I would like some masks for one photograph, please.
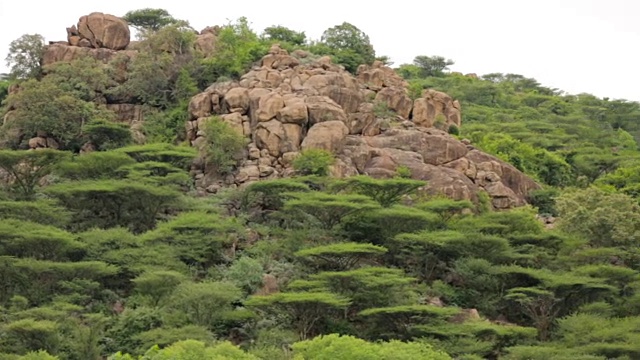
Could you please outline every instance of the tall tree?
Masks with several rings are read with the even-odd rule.
[[[24,34],[19,38],[11,42],[9,46],[9,52],[5,60],[7,65],[11,69],[8,77],[15,79],[20,79],[39,78],[42,72],[41,63],[45,43],[43,36],[39,34]]]
[[[329,53],[335,57],[336,62],[343,64],[348,71],[355,73],[359,65],[364,64],[370,64],[376,59],[375,52],[368,35],[354,25],[343,21],[343,23],[327,29],[323,34],[318,49],[322,51],[322,46],[325,46]]]

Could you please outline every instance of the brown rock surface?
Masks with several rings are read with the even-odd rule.
[[[82,16],[79,20],[77,27],[77,31],[80,37],[89,40],[93,48],[105,48],[115,50],[125,50],[130,41],[130,33],[128,25],[124,20],[115,16],[98,12],[95,12],[88,15]]]
[[[430,194],[440,194],[456,199],[477,201],[479,192],[484,191],[490,195],[494,207],[500,209],[523,205],[528,192],[539,187],[536,183],[513,167],[458,140],[443,130],[450,125],[460,126],[460,104],[447,94],[433,90],[425,90],[421,98],[414,101],[409,98],[405,81],[390,68],[378,62],[359,68],[357,78],[350,75],[326,57],[317,60],[305,59],[304,64],[288,58],[302,59],[310,55],[296,52],[292,56],[275,44],[260,63],[238,81],[211,85],[204,93],[192,97],[190,109],[192,120],[186,123],[188,139],[197,144],[199,118],[210,112],[219,115],[252,141],[247,147],[246,156],[235,175],[223,182],[242,186],[251,181],[289,176],[293,173],[291,166],[293,159],[306,149],[317,148],[329,150],[336,155],[336,161],[330,168],[331,175],[343,177],[361,174],[384,178],[395,177],[399,165],[409,168],[412,178],[428,181],[424,191]],[[397,116],[377,113],[376,102],[384,102]],[[432,127],[441,121],[443,126],[439,129]]]
[[[72,46],[67,44],[57,43],[45,46],[42,61],[42,65],[45,66],[61,61],[70,62],[84,56],[89,56],[104,63],[108,62],[116,56],[122,54],[122,55],[130,58],[136,54],[136,51],[132,50],[119,51],[103,48],[95,49],[86,47]]]
[[[461,116],[460,105],[458,101],[454,101],[448,94],[429,89],[424,91],[422,97],[415,100],[412,117],[415,124],[424,127],[431,127],[436,125],[445,126],[453,125],[460,127]],[[444,124],[436,124],[440,115]]]
[[[107,104],[106,107],[115,113],[118,121],[122,122],[126,122],[130,124],[134,122],[143,122],[143,106],[139,105],[131,104]]]
[[[329,121],[321,122],[314,125],[310,128],[308,133],[302,142],[302,150],[307,149],[314,148],[327,150],[336,153],[341,152],[346,138],[349,132],[349,130],[343,121],[331,120]]]

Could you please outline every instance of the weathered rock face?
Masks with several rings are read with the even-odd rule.
[[[113,111],[117,116],[116,120],[120,122],[127,123],[131,125],[135,122],[143,122],[143,106],[139,105],[131,104],[106,104],[107,109]]]
[[[42,65],[45,66],[60,62],[70,62],[85,56],[89,56],[104,63],[107,63],[117,56],[120,55],[129,58],[133,57],[137,52],[133,50],[117,51],[104,48],[100,48],[96,49],[87,47],[72,46],[65,43],[53,43],[45,47],[42,60]]]
[[[73,28],[68,29],[68,40],[71,45],[77,40],[78,44],[83,39],[88,40],[92,48],[105,48],[115,50],[124,50],[130,42],[130,32],[127,22],[113,15],[95,12],[88,15],[82,16],[79,20],[77,27],[77,34],[73,34]],[[79,38],[74,38],[75,35]]]
[[[326,149],[337,154],[337,160],[330,170],[333,175],[339,177],[363,174],[381,178],[396,176],[398,167],[403,166],[410,170],[413,178],[427,181],[426,192],[458,199],[478,200],[478,192],[484,191],[490,195],[493,206],[500,209],[524,205],[526,193],[540,186],[513,167],[458,140],[442,130],[452,125],[460,126],[460,104],[446,93],[426,89],[420,98],[413,100],[408,96],[406,82],[391,69],[377,62],[370,66],[361,66],[355,78],[325,57],[312,61],[307,53],[297,51],[291,54],[275,45],[262,60],[261,64],[243,76],[240,81],[213,84],[204,92],[193,97],[189,106],[190,118],[186,126],[188,137],[192,144],[198,145],[201,124],[208,116],[217,115],[248,139],[247,158],[242,161],[235,175],[221,180],[204,173],[204,169],[194,169],[199,175],[196,185],[202,189],[217,189],[223,186],[239,186],[254,181],[288,176],[293,173],[291,163],[300,152],[310,148]],[[377,110],[380,103],[384,104],[384,115]]]
[[[452,125],[460,127],[461,123],[460,103],[456,100],[454,101],[448,94],[429,89],[423,92],[422,97],[414,101],[412,118],[415,124],[424,127],[431,127],[436,126],[440,128],[447,128]]]

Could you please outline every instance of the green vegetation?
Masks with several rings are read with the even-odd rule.
[[[200,150],[205,154],[208,165],[214,167],[216,172],[221,175],[229,174],[236,166],[239,158],[245,147],[245,141],[243,135],[239,133],[227,123],[223,121],[218,117],[212,117],[205,122],[203,128],[205,141]]]
[[[292,165],[296,171],[302,175],[309,175],[326,176],[329,172],[329,168],[334,162],[334,156],[331,152],[321,149],[306,149],[299,156],[295,158]]]
[[[0,359],[43,360],[286,359],[542,359],[631,359],[640,358],[640,187],[638,103],[562,93],[517,74],[488,74],[479,78],[447,73],[453,61],[440,56],[417,56],[413,64],[401,64],[396,71],[408,80],[413,99],[426,88],[446,92],[462,102],[463,126],[446,129],[537,179],[545,187],[527,195],[532,205],[508,211],[492,211],[484,192],[475,203],[425,195],[421,190],[428,183],[411,179],[412,169],[401,166],[386,180],[356,175],[342,180],[329,177],[335,154],[319,149],[304,150],[291,162],[297,173],[291,178],[260,181],[207,196],[197,196],[191,171],[199,150],[220,178],[233,173],[246,145],[240,131],[216,116],[201,121],[201,150],[184,144],[189,98],[212,83],[238,79],[276,43],[289,50],[301,49],[319,56],[327,55],[353,73],[360,64],[379,60],[366,34],[348,22],[327,29],[319,41],[308,40],[305,33],[274,25],[257,34],[244,17],[219,28],[215,52],[207,54],[195,45],[195,31],[163,9],[148,9],[127,12],[126,19],[140,31],[139,55],[134,58],[116,56],[104,65],[88,57],[40,68],[41,37],[24,36],[12,43],[8,59],[13,70],[0,82],[3,122],[0,158]],[[143,106],[145,143],[139,142],[103,103],[128,103]],[[34,136],[47,143],[47,149],[25,150]],[[373,109],[381,117],[394,115],[380,102]],[[558,217],[552,226],[544,226],[538,215]],[[14,83],[21,91],[8,93]]]

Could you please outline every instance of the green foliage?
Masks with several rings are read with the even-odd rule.
[[[344,65],[348,72],[355,73],[359,65],[364,64],[371,64],[375,59],[375,52],[373,47],[370,42],[369,37],[361,30],[352,24],[345,22],[344,23],[334,26],[324,31],[319,43],[311,47],[312,52],[320,54],[327,53],[334,56],[337,63]]]
[[[454,61],[445,58],[441,56],[427,56],[421,55],[414,58],[413,64],[417,67],[418,71],[418,76],[425,78],[432,76],[436,77],[443,76],[445,70],[448,70],[448,67],[454,64]]]
[[[73,255],[81,250],[81,244],[75,241],[72,236],[68,233],[52,226],[42,225],[33,222],[9,219],[5,220],[0,220],[0,235],[4,239],[0,247],[0,256],[5,255],[20,257],[28,257],[45,260],[61,260]]]
[[[253,296],[244,302],[246,306],[264,311],[289,315],[301,341],[316,333],[315,323],[325,315],[333,311],[345,308],[350,303],[347,299],[331,293],[318,291],[313,292],[291,292],[287,293],[283,292],[265,296]]]
[[[399,202],[403,197],[414,193],[417,189],[426,185],[426,182],[422,181],[407,179],[394,179],[384,180],[376,179],[366,176],[352,176],[341,182],[338,182],[334,185],[336,189],[343,190],[368,196],[384,207],[389,207]]]
[[[83,130],[88,141],[94,145],[97,150],[108,150],[126,146],[132,142],[132,136],[128,125],[126,124],[119,123],[97,119],[88,123]]]
[[[158,247],[169,246],[173,252],[172,256],[182,261],[189,266],[199,266],[205,269],[227,260],[222,250],[240,237],[240,223],[231,219],[221,219],[219,215],[197,211],[191,212],[184,212],[169,221],[159,224],[158,228],[145,234],[141,240],[150,246]]]
[[[0,104],[1,106],[8,95],[9,88],[11,84],[9,81],[5,80],[0,80]]]
[[[55,172],[56,175],[72,180],[83,180],[92,179],[111,178],[116,177],[120,168],[124,166],[134,164],[135,160],[126,154],[118,152],[93,152],[86,154],[78,155],[60,163]]]
[[[284,202],[283,194],[289,192],[304,192],[309,191],[309,186],[302,182],[290,179],[279,179],[275,180],[266,180],[252,183],[243,191],[241,202],[242,209],[259,212],[256,217],[266,218],[272,212],[282,209]]]
[[[104,101],[104,95],[107,89],[112,83],[108,73],[103,63],[91,56],[82,56],[69,62],[56,62],[46,67],[46,77],[43,81],[55,84],[65,92],[85,101],[94,101],[99,102]]]
[[[452,359],[447,354],[433,349],[432,347],[425,343],[416,343],[418,342],[407,343],[399,341],[394,341],[378,343],[369,343],[363,340],[350,336],[342,336],[335,334],[331,334],[296,343],[292,346],[294,351],[294,359],[306,360],[317,359],[329,359],[344,360],[351,359],[372,360],[387,359],[402,360],[419,359],[442,360]]]
[[[398,177],[405,179],[409,179],[413,176],[412,175],[411,169],[406,166],[402,165],[396,168],[396,173]]]
[[[188,117],[188,101],[182,101],[175,106],[163,111],[155,109],[149,111],[145,113],[144,130],[146,138],[148,143],[174,143],[178,140],[184,137],[185,130],[184,123]]]
[[[413,233],[427,228],[431,228],[437,223],[437,219],[434,214],[415,208],[397,205],[389,207],[377,209],[370,211],[358,213],[343,220],[343,229],[348,237],[354,241],[388,245],[389,240],[393,239],[397,234],[404,233]]]
[[[386,248],[370,244],[348,243],[338,243],[334,244],[309,248],[298,251],[293,255],[310,259],[315,262],[318,262],[319,268],[325,268],[328,270],[348,270],[356,266],[365,259],[381,255],[387,252]]]
[[[489,195],[480,191],[478,204],[442,198],[426,198],[415,192],[426,183],[412,180],[411,169],[399,166],[393,179],[373,179],[362,176],[330,180],[333,153],[307,149],[293,162],[299,177],[256,182],[237,190],[227,189],[213,197],[195,198],[190,168],[203,160],[222,175],[232,172],[244,149],[244,135],[217,118],[205,125],[204,149],[174,145],[185,142],[189,99],[212,83],[241,78],[276,42],[293,53],[303,65],[327,55],[351,72],[376,60],[388,63],[390,58],[376,55],[366,34],[347,22],[326,30],[320,41],[308,41],[304,32],[273,25],[258,36],[243,17],[220,28],[213,51],[207,53],[186,21],[178,21],[164,10],[148,8],[129,12],[126,17],[138,31],[137,57],[119,54],[105,64],[89,56],[40,68],[41,39],[24,37],[11,44],[12,80],[17,86],[10,96],[7,77],[0,77],[0,98],[7,111],[2,129],[4,148],[26,149],[31,138],[43,146],[78,152],[88,142],[99,151],[78,155],[43,148],[36,151],[0,151],[4,190],[0,197],[0,358],[5,359],[267,359],[398,359],[445,358],[468,359],[631,359],[639,357],[640,252],[636,248],[638,229],[640,105],[635,102],[597,98],[588,94],[568,95],[518,74],[488,74],[478,78],[447,73],[452,61],[436,56],[420,56],[396,69],[409,83],[408,95],[416,100],[427,88],[445,92],[461,104],[464,127],[450,126],[438,115],[436,126],[515,166],[493,169],[505,184],[517,184],[516,168],[545,186],[526,195],[533,207],[493,212]],[[131,146],[132,132],[101,104],[135,104],[143,109],[146,145]],[[394,115],[384,103],[374,104],[374,115],[383,118]],[[558,221],[544,227],[535,210],[546,220],[553,215]],[[215,339],[229,339],[240,348]]]
[[[206,282],[198,283],[184,282],[177,286],[173,292],[169,301],[169,308],[180,311],[186,318],[187,323],[202,326],[213,331],[226,318],[232,316],[234,311],[231,304],[241,298],[241,292],[237,287],[232,284],[224,282]]]
[[[50,355],[45,351],[41,350],[40,350],[36,352],[30,352],[27,354],[19,358],[19,360],[58,360],[58,358]]]
[[[5,59],[7,67],[11,67],[9,76],[14,79],[27,79],[40,77],[42,69],[40,63],[44,50],[45,43],[43,35],[35,34],[24,34],[19,38],[12,41],[9,45],[9,52]]]
[[[272,26],[265,28],[262,36],[270,41],[287,43],[293,45],[301,46],[305,44],[306,40],[306,36],[304,32],[300,32],[292,30],[283,26],[277,25],[279,26]]]
[[[244,137],[228,124],[218,117],[212,117],[205,122],[203,126],[204,136],[205,140],[202,145],[200,151],[205,154],[207,165],[212,166],[219,175],[225,175],[231,172],[237,164],[239,156],[244,148],[245,144]]]
[[[530,145],[504,134],[487,134],[478,142],[478,146],[487,152],[495,154],[502,159],[510,163],[520,170],[538,179],[546,184],[553,186],[564,186],[569,185],[571,177],[571,169],[569,164],[559,156],[544,149],[536,149]]]
[[[225,273],[225,278],[247,293],[254,293],[262,285],[264,270],[262,264],[258,261],[247,256],[243,256],[232,263],[227,269]]]
[[[95,119],[109,120],[115,115],[104,108],[76,97],[74,93],[66,91],[60,87],[52,80],[46,80],[39,82],[34,80],[30,80],[21,84],[21,91],[10,95],[7,99],[8,104],[16,108],[12,113],[11,121],[4,124],[2,130],[5,139],[11,147],[17,147],[21,145],[21,141],[25,142],[39,134],[45,134],[52,139],[63,149],[79,149],[82,144],[84,125]]]
[[[155,226],[157,219],[164,212],[178,205],[181,195],[172,189],[160,187],[150,187],[145,185],[124,180],[86,180],[88,181],[62,183],[51,186],[46,189],[46,193],[56,198],[70,210],[74,212],[75,218],[74,229],[88,229],[93,227],[106,228],[122,226],[130,228],[133,232],[141,232],[151,229]]]
[[[434,213],[439,216],[442,227],[446,228],[448,223],[455,217],[462,215],[462,212],[467,209],[471,209],[473,205],[469,200],[457,200],[459,201],[443,198],[436,198],[418,206],[423,209]]]
[[[4,326],[4,331],[9,340],[8,341],[10,345],[28,351],[35,351],[42,350],[55,353],[59,345],[60,340],[57,333],[57,325],[53,322],[45,320],[21,319],[10,323]]]
[[[557,212],[555,208],[555,199],[559,194],[558,190],[552,187],[544,189],[534,190],[529,193],[527,197],[527,201],[533,206],[538,208],[538,212],[542,214],[548,214],[553,216],[557,216]]]
[[[586,189],[564,193],[556,199],[556,208],[561,219],[560,225],[564,230],[581,236],[588,240],[592,245],[605,247],[610,246],[628,246],[636,242],[640,233],[640,208],[636,200],[626,195],[609,193],[593,187]]]
[[[291,199],[286,201],[283,210],[290,214],[296,214],[300,215],[305,214],[317,221],[320,226],[325,229],[331,229],[348,216],[361,212],[374,209],[379,206],[367,197],[362,195],[335,195],[311,192],[305,193],[290,193]]]
[[[0,219],[14,219],[22,221],[30,221],[44,225],[51,225],[57,227],[63,227],[68,224],[71,218],[71,214],[65,209],[59,206],[56,202],[45,199],[39,199],[28,201],[0,201]]]
[[[610,173],[604,175],[595,181],[595,185],[605,188],[608,186],[612,186],[619,191],[635,198],[640,198],[640,188],[638,185],[640,182],[640,166],[630,165],[632,166],[622,166]]]
[[[255,62],[265,55],[268,49],[267,45],[261,41],[254,31],[250,28],[248,20],[243,16],[234,22],[231,22],[222,27],[216,39],[216,50],[214,55],[207,59],[203,60],[202,64],[204,68],[206,83],[211,84],[220,77],[238,78],[244,74],[251,66]]]
[[[210,340],[214,335],[204,327],[196,325],[187,325],[180,327],[162,327],[143,332],[135,336],[135,339],[139,340],[141,344],[138,349],[147,349],[151,347],[158,346],[163,348],[178,342],[188,340],[194,340],[206,342],[210,342]]]
[[[308,175],[327,176],[329,172],[329,167],[335,162],[334,156],[331,152],[321,149],[306,149],[299,156],[295,158],[292,165],[297,172],[302,175]]]
[[[152,347],[146,352],[144,356],[137,358],[140,360],[188,360],[192,359],[211,360],[257,360],[257,358],[244,352],[240,349],[229,342],[222,342],[209,347],[203,342],[195,340],[184,340],[175,343],[165,348],[161,349],[157,346]],[[129,355],[119,352],[109,359],[112,360],[134,360],[135,358]]]
[[[187,279],[184,275],[174,271],[161,271],[152,271],[144,273],[132,280],[135,285],[137,291],[142,295],[149,298],[150,304],[152,306],[156,306],[171,293],[182,282]]]
[[[177,20],[170,15],[165,9],[144,8],[144,9],[135,10],[127,12],[122,18],[124,20],[128,22],[130,26],[132,26],[139,30],[152,31],[158,31],[163,27],[177,22]]]
[[[70,154],[60,151],[46,149],[38,151],[20,151],[0,150],[0,168],[10,176],[6,182],[9,190],[15,193],[18,198],[26,200],[31,200],[34,198],[36,189],[43,179],[54,171],[54,169],[58,163],[69,157]]]
[[[187,146],[179,146],[163,143],[152,143],[154,144],[136,145],[117,149],[117,152],[126,154],[138,162],[146,162],[150,161],[167,163],[182,169],[188,170],[193,160],[196,156],[197,152],[194,148]]]

